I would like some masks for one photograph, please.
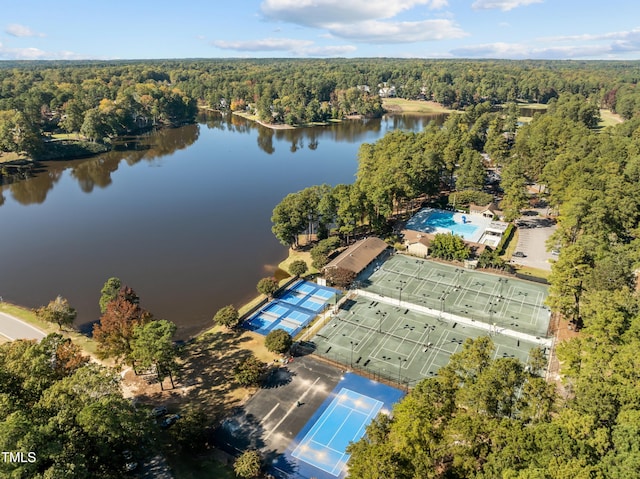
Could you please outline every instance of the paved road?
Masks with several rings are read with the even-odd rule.
[[[4,336],[11,340],[20,339],[33,339],[40,340],[46,336],[45,333],[19,319],[5,313],[0,312],[0,335]]]

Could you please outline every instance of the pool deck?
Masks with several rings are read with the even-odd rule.
[[[406,237],[413,238],[421,233],[433,235],[438,234],[455,234],[462,237],[465,242],[496,247],[500,240],[501,236],[495,234],[495,225],[501,225],[503,233],[509,223],[500,222],[476,213],[455,212],[427,207],[420,210],[408,220],[403,231]],[[487,233],[488,228],[492,230],[492,234]],[[455,224],[437,224],[453,222]],[[476,228],[469,232],[469,227]],[[450,217],[449,221],[443,218]]]

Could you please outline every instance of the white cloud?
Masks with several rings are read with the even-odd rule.
[[[261,5],[261,9],[264,15],[272,20],[289,22],[301,25],[321,27],[327,23],[342,23],[346,24],[368,20],[386,18],[391,18],[403,12],[418,6],[425,6],[432,9],[439,9],[448,5],[448,0],[264,0]]]
[[[592,41],[612,39],[612,40],[635,41],[640,41],[640,27],[629,31],[609,32],[601,34],[589,34],[571,35],[548,37],[540,38],[541,41],[561,42],[570,41]]]
[[[351,53],[357,50],[356,46],[348,45],[340,45],[336,46],[325,46],[311,47],[303,49],[302,52],[303,55],[321,57],[326,57],[343,56],[347,54]]]
[[[481,9],[500,9],[504,11],[508,11],[521,6],[525,6],[537,3],[541,3],[545,0],[477,0],[472,4],[472,8],[480,10]]]
[[[26,26],[18,24],[10,24],[5,28],[5,32],[10,35],[16,37],[44,37],[46,34],[35,32],[30,28]]]
[[[313,41],[283,38],[264,38],[266,39],[238,41],[226,41],[220,40],[212,42],[212,45],[222,49],[243,52],[285,52],[297,56],[341,56],[355,51],[356,47],[351,45],[315,46]]]
[[[395,43],[407,43],[458,38],[466,36],[465,32],[449,20],[441,19],[439,20],[428,20],[412,22],[383,22],[374,20],[364,21],[350,25],[336,24],[327,25],[327,29],[335,36],[361,42],[380,44]]]
[[[448,6],[448,0],[264,0],[261,6],[262,12],[267,19],[291,23],[302,26],[323,29],[333,36],[360,42],[377,43],[406,43],[464,37],[467,34],[450,19],[403,21],[391,21],[394,17],[417,7],[422,7],[432,10],[437,10]]]
[[[587,44],[541,47],[534,47],[524,44],[514,44],[498,42],[464,47],[451,50],[452,54],[457,57],[476,58],[532,59],[580,59],[603,58],[616,58],[623,54],[632,52],[636,53],[640,52],[640,42],[633,43],[629,42],[614,42],[610,44]]]
[[[42,50],[38,48],[31,47],[25,48],[11,48],[0,43],[0,60],[73,60],[86,59],[91,57],[81,55],[70,51],[50,52]]]
[[[313,41],[282,38],[264,38],[266,39],[239,41],[227,41],[221,40],[213,41],[212,44],[217,47],[223,49],[239,51],[294,51],[302,48],[311,46]]]

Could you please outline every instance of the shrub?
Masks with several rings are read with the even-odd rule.
[[[234,464],[234,471],[237,476],[244,479],[257,478],[261,472],[261,458],[259,452],[255,450],[247,450],[237,458]]]

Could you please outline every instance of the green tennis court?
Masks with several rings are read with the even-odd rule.
[[[509,277],[485,273],[398,254],[391,257],[369,277],[359,282],[358,286],[360,290],[382,296],[388,301],[404,302],[422,306],[440,313],[446,313],[488,323],[502,329],[517,331],[538,337],[549,337],[548,330],[550,311],[543,303],[548,293],[546,286]]]
[[[450,355],[460,350],[465,339],[491,335],[496,347],[495,357],[515,357],[526,363],[531,348],[549,346],[544,340],[538,341],[522,339],[494,332],[483,323],[472,324],[446,320],[382,302],[360,297],[346,301],[341,309],[312,339],[315,354],[368,373],[372,376],[410,386],[421,379],[435,375],[439,369],[448,363]]]
[[[531,350],[538,347],[548,352],[552,341],[546,337],[550,315],[543,303],[547,293],[545,286],[502,276],[488,274],[401,255],[395,255],[382,264],[367,278],[359,282],[341,307],[316,334],[308,345],[318,355],[367,373],[375,378],[383,378],[409,387],[424,378],[436,375],[438,370],[448,363],[450,355],[460,350],[466,339],[490,335],[495,345],[495,357],[515,357],[526,363]]]

